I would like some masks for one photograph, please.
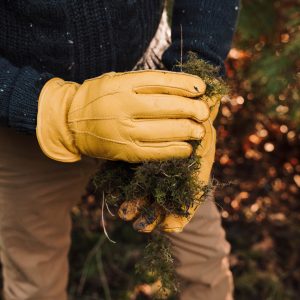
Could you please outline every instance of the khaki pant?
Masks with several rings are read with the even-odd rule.
[[[35,137],[18,134],[11,129],[0,127],[0,233],[1,259],[3,270],[5,300],[67,300],[66,288],[68,279],[68,262],[67,258],[71,240],[70,236],[71,226],[70,211],[75,202],[79,200],[89,177],[95,169],[95,161],[86,159],[78,163],[68,164],[56,162],[47,158],[41,153]],[[188,300],[227,300],[232,299],[232,277],[229,270],[227,256],[229,252],[229,246],[224,237],[224,232],[221,226],[219,213],[212,201],[208,201],[200,209],[183,233],[171,235],[174,246],[174,252],[180,263],[178,273],[186,283],[183,287],[181,299]]]

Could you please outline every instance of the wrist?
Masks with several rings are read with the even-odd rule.
[[[36,133],[39,144],[43,152],[49,157],[57,161],[70,162],[74,162],[80,160],[81,157],[74,141],[72,133],[69,128],[67,120],[69,111],[74,97],[80,85],[73,82],[67,82],[59,78],[54,78],[45,83],[39,96]]]

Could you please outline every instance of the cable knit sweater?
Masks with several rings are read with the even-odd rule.
[[[111,71],[124,71],[131,70],[147,48],[158,26],[164,5],[163,0],[2,0],[0,4],[0,124],[31,133],[35,132],[38,97],[41,90],[46,81],[55,76],[78,82]],[[172,44],[163,57],[164,63],[170,70],[180,57],[180,39],[182,27],[184,45],[183,49],[185,53],[190,50],[197,52],[199,56],[222,68],[231,43],[238,10],[238,0],[175,0],[172,28]]]

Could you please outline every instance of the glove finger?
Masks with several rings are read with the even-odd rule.
[[[165,232],[182,232],[184,228],[190,221],[191,220],[200,204],[199,202],[192,207],[188,210],[188,214],[190,215],[186,216],[188,217],[175,215],[173,214],[167,215],[161,223],[160,225],[160,229]]]
[[[146,233],[152,232],[155,229],[162,219],[161,215],[160,210],[156,204],[152,204],[148,209],[150,213],[144,213],[133,223],[133,227],[136,231]]]
[[[180,158],[186,158],[190,156],[193,150],[191,145],[186,142],[161,142],[157,143],[149,142],[142,142],[136,141],[134,146],[139,148],[134,150],[133,149],[132,153],[138,153],[137,157],[131,157],[130,162],[135,163],[133,162],[148,161],[153,161],[166,160]]]
[[[161,229],[166,232],[181,232],[185,226],[189,223],[194,214],[201,203],[197,203],[188,210],[189,216],[187,217],[180,216],[168,214],[160,225]],[[208,185],[209,183],[211,171],[213,165],[215,154],[215,132],[214,127],[212,131],[213,136],[211,137],[214,142],[208,145],[212,145],[206,153],[205,156],[201,157],[201,167],[198,173],[198,179],[200,183],[204,185]],[[202,192],[199,197],[203,196],[204,192]]]
[[[216,118],[218,113],[221,102],[221,97],[219,96],[215,96],[209,97],[204,95],[201,99],[207,103],[210,109],[210,115],[209,119],[213,122]]]
[[[130,221],[134,219],[140,214],[140,210],[147,204],[147,201],[144,199],[142,198],[138,198],[133,200],[128,201],[124,201],[120,207],[118,211],[118,214],[120,218],[126,221]]]
[[[210,120],[208,120],[201,124],[204,128],[205,133],[204,137],[201,141],[201,142],[196,151],[196,153],[199,157],[214,156],[216,140],[216,132]],[[212,153],[213,151],[213,155]]]
[[[180,216],[172,215],[168,215],[165,219],[160,225],[160,229],[165,232],[172,233],[178,232],[178,233],[183,231],[183,228],[189,223],[190,219],[190,216],[189,218]]]
[[[137,83],[134,86],[134,91],[139,94],[166,94],[177,95],[187,97],[198,97],[206,92],[206,85],[202,79],[197,76],[184,73],[172,72],[164,71],[146,70],[148,71],[141,71],[128,73],[131,77],[136,77],[133,81]]]
[[[135,122],[135,127],[131,135],[132,138],[141,142],[164,142],[179,141],[196,140],[200,140],[204,137],[205,131],[203,125],[197,123],[191,120],[186,119],[184,120],[157,120],[139,121]]]
[[[136,95],[132,101],[134,101],[132,106],[132,117],[136,119],[192,119],[198,122],[202,122],[208,119],[210,114],[210,109],[207,102],[197,99],[192,99],[180,96],[172,95]]]

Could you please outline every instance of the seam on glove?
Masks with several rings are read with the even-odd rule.
[[[167,141],[166,140],[166,138],[158,138],[154,140],[155,139],[143,139],[138,141],[142,142],[167,142],[172,141],[172,142],[175,141],[173,142],[179,141],[177,142],[188,140],[202,140],[203,138],[204,137],[198,138],[196,138],[192,136],[186,136],[184,137],[180,136],[182,137],[177,137],[167,138]]]
[[[202,95],[204,93],[196,92],[195,93],[189,90],[184,88],[180,88],[175,86],[165,85],[139,85],[141,86],[134,87],[133,90],[136,94],[150,94],[148,93],[138,92],[139,89],[150,88],[164,88],[173,89],[177,91],[183,91],[190,95],[192,96],[190,97],[198,97]],[[163,94],[171,95],[173,94],[165,93],[160,93]]]
[[[164,148],[173,147],[188,148],[192,149],[192,147],[189,143],[185,142],[175,142],[177,141],[171,142],[144,142],[136,140],[134,140],[133,143],[142,148],[149,148],[147,147],[154,148]]]
[[[88,131],[82,131],[74,129],[71,130],[77,134],[86,134],[95,138],[105,141],[115,143],[117,144],[128,145],[128,143],[120,141],[110,139],[99,136]]]
[[[107,116],[102,117],[88,118],[84,118],[68,120],[68,123],[73,123],[75,122],[95,120],[95,121],[98,120],[98,121],[105,120],[129,120],[134,121],[133,119],[129,118],[121,118],[118,116],[112,116],[114,117],[109,116]],[[153,120],[155,119],[150,119]]]
[[[121,76],[125,74],[127,75],[127,74],[131,75],[139,73],[153,73],[170,74],[174,74],[182,76],[187,76],[197,78],[199,81],[199,79],[203,80],[198,76],[194,75],[183,72],[177,72],[165,70],[134,70],[136,71],[131,71],[119,73],[115,73],[114,76],[114,77]]]
[[[150,120],[171,119],[191,119],[199,123],[202,123],[208,120],[209,119],[209,115],[207,119],[200,119],[196,118],[191,115],[187,115],[183,118],[182,115],[183,114],[173,114],[159,115],[159,118],[158,118],[153,115],[142,115],[138,114],[140,115],[133,115],[134,120],[137,121],[140,119],[143,121],[147,120],[148,117]],[[151,118],[152,117],[154,118]]]
[[[69,111],[69,115],[70,115],[80,110],[85,108],[96,101],[99,100],[104,97],[117,94],[120,92],[110,92],[112,93],[107,93],[103,95],[101,95],[101,96],[91,100],[90,102],[86,103],[81,107],[75,109],[71,111]]]

